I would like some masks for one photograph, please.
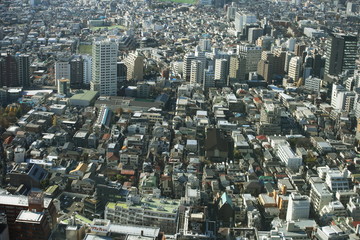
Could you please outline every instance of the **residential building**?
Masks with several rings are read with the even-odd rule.
[[[112,96],[117,95],[117,51],[118,47],[116,42],[107,39],[100,41],[94,41],[93,45],[92,54],[92,73],[91,90],[99,92],[99,95]]]
[[[309,218],[310,208],[310,200],[308,196],[293,192],[293,193],[290,194],[287,211],[286,219],[287,221],[291,221],[301,219],[307,219]]]
[[[130,53],[123,61],[126,67],[127,71],[127,80],[134,80],[139,81],[143,80],[144,72],[144,58],[140,53],[136,52],[134,53]]]
[[[130,202],[124,203],[118,202],[116,203],[110,202],[106,205],[105,210],[105,219],[109,220],[113,223],[148,226],[157,227],[166,234],[175,234],[176,232],[179,205],[179,201],[175,200],[168,201],[170,200],[152,198],[144,198],[140,201],[142,202],[130,204]]]

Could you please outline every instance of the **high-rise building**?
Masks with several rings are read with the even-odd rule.
[[[211,51],[211,43],[210,39],[200,39],[199,42],[199,46],[201,51],[203,51],[208,52],[206,51]]]
[[[232,21],[235,20],[235,16],[237,8],[238,7],[230,6],[227,8],[227,12],[226,16],[228,21]]]
[[[58,80],[63,78],[68,79],[70,79],[70,69],[69,58],[62,58],[64,59],[59,59],[55,64],[55,78],[56,84]]]
[[[15,56],[14,56],[9,53],[5,54],[7,55],[2,55],[0,59],[0,86],[3,87],[3,86],[10,87],[16,87],[20,86],[19,81],[17,63]]]
[[[187,81],[190,81],[191,69],[191,62],[196,59],[195,55],[192,54],[192,53],[189,53],[185,54],[183,62],[183,79]]]
[[[190,83],[198,83],[202,82],[203,78],[202,78],[204,70],[204,68],[202,66],[202,62],[199,60],[193,60],[191,63],[190,81]]]
[[[140,53],[136,52],[134,53],[130,53],[123,61],[125,64],[127,68],[127,80],[135,80],[139,81],[143,80],[144,72],[144,58]]]
[[[284,66],[284,70],[287,74],[289,70],[289,65],[290,61],[294,55],[292,52],[286,52]]]
[[[25,54],[22,54],[18,56],[17,57],[18,72],[19,84],[20,86],[27,87],[30,85],[30,56]]]
[[[215,77],[213,69],[213,66],[208,66],[210,67],[206,70],[204,70],[203,89],[207,89],[211,87],[215,87],[215,82],[214,77]]]
[[[215,85],[218,86],[225,86],[228,74],[228,61],[225,59],[216,59],[215,62],[215,70],[214,75]]]
[[[83,61],[83,83],[86,85],[90,85],[90,83],[92,79],[92,57],[88,55],[82,55]]]
[[[258,63],[259,62],[261,58],[262,48],[258,46],[252,45],[238,45],[238,46],[237,50],[239,55],[245,59],[245,73],[246,75],[250,73],[251,72],[256,72]]]
[[[57,89],[59,94],[67,95],[69,94],[70,84],[70,80],[68,79],[63,78],[58,80],[56,81],[58,81],[57,85]]]
[[[295,45],[295,50],[294,48],[295,55],[300,57],[303,56],[303,53],[306,49],[306,45],[303,43],[298,43],[296,44]]]
[[[258,46],[262,47],[262,50],[266,51],[270,51],[273,44],[274,44],[275,40],[272,36],[271,36],[265,35],[267,36],[262,36],[257,39],[256,44]]]
[[[313,76],[321,78],[323,78],[324,69],[325,65],[325,60],[320,54],[316,54],[316,52],[314,56],[313,67]]]
[[[326,58],[327,58],[325,66],[325,74],[337,75],[347,70],[353,72],[355,68],[355,63],[357,55],[357,36],[341,34],[339,33],[333,33],[328,40],[326,46]]]
[[[230,56],[229,65],[229,77],[228,75],[229,83],[230,85],[237,82],[244,81],[245,79],[245,63],[246,65],[245,59],[240,57],[236,55],[232,55],[234,56]]]
[[[117,62],[117,79],[118,85],[120,85],[124,83],[127,79],[127,68],[124,62]]]
[[[294,192],[290,194],[286,218],[287,221],[290,221],[302,219],[307,219],[309,218],[310,206],[310,201],[309,197],[305,195],[301,195],[298,193]]]
[[[284,67],[285,57],[285,52],[281,51],[272,52],[268,51],[263,51],[262,54],[261,59],[258,64],[257,71],[258,74],[263,77],[265,81],[271,84],[273,79],[275,75],[283,75],[284,71],[283,72]]]
[[[235,15],[235,30],[238,32],[243,33],[243,32],[245,25],[255,23],[257,22],[257,17],[253,14],[241,12],[236,12]]]
[[[301,65],[301,61],[300,57],[296,56],[296,57],[291,58],[289,65],[289,70],[288,74],[291,79],[296,82],[298,81],[300,77]]]
[[[82,58],[80,57],[76,58],[75,58],[70,61],[70,88],[75,89],[81,89],[83,85],[84,73],[84,62]]]
[[[265,31],[261,28],[251,28],[249,29],[248,38],[248,42],[252,43],[252,44],[256,43],[257,39],[261,37],[262,35],[263,37],[263,32]]]
[[[109,39],[99,41],[95,41],[93,44],[92,55],[93,55],[91,90],[98,91],[100,95],[106,95],[108,96],[117,95],[117,54],[118,48],[117,43]]]

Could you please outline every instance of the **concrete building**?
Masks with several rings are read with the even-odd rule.
[[[357,36],[341,34],[339,33],[330,34],[326,47],[326,58],[327,58],[325,66],[325,74],[336,75],[341,73],[347,70],[353,72],[355,68],[355,63],[357,55]]]
[[[113,223],[138,225],[158,227],[166,234],[174,234],[176,231],[177,221],[179,202],[175,200],[168,201],[164,199],[147,198],[143,200],[133,204],[129,204],[130,199],[135,197],[129,195],[127,198],[128,203],[122,203],[120,202],[116,203],[110,202],[106,205],[105,210],[105,219],[109,220]]]
[[[332,192],[347,190],[349,190],[349,181],[348,179],[344,177],[344,173],[339,170],[328,170],[326,174],[326,177],[325,181],[327,185]]]
[[[130,53],[123,61],[125,64],[127,68],[127,80],[143,80],[144,72],[144,58],[140,53],[136,52],[137,53]]]
[[[248,24],[256,23],[257,22],[257,18],[254,14],[242,12],[236,12],[235,15],[235,30],[240,33],[243,33],[244,27]]]
[[[215,85],[218,86],[225,86],[228,74],[228,61],[225,59],[216,59],[215,62],[215,70],[214,75]]]
[[[295,171],[298,171],[300,166],[302,165],[302,157],[298,156],[297,154],[293,152],[289,145],[280,145],[277,150],[277,155],[280,159],[281,161],[285,163],[287,167]]]
[[[292,57],[289,63],[289,67],[288,76],[295,82],[297,82],[298,81],[300,77],[301,65],[301,61],[300,57],[295,56],[297,57]]]
[[[117,43],[109,39],[99,41],[95,41],[93,44],[92,54],[93,56],[92,73],[91,90],[98,91],[100,95],[108,96],[112,96],[117,95],[117,51],[118,47]]]
[[[310,201],[309,197],[305,195],[301,195],[294,192],[290,194],[286,218],[287,221],[291,221],[301,219],[307,219],[309,218],[310,206]]]
[[[89,86],[92,79],[92,56],[88,55],[82,55],[83,61],[83,83]]]
[[[315,211],[320,212],[320,211],[324,206],[329,204],[332,200],[333,196],[331,192],[327,189],[327,186],[323,183],[319,182],[321,183],[316,182],[311,184],[310,197],[311,203]]]
[[[245,59],[245,74],[249,74],[251,72],[256,72],[258,63],[259,62],[261,58],[262,48],[258,46],[254,45],[238,45],[237,51],[239,55]]]
[[[322,80],[320,78],[312,77],[308,77],[310,78],[306,78],[305,81],[304,88],[308,90],[316,93],[320,93],[321,84]]]
[[[191,65],[193,60],[196,60],[196,56],[191,53],[186,53],[183,60],[183,79],[187,81],[190,81],[191,69]]]
[[[55,81],[56,81],[63,78],[68,79],[70,79],[70,65],[68,59],[63,59],[65,60],[60,60],[55,63]]]

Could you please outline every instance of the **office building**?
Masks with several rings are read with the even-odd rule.
[[[272,36],[271,36],[265,35],[267,36],[262,36],[257,39],[256,41],[256,45],[262,47],[262,50],[266,51],[270,51],[273,44],[274,44],[275,40]]]
[[[272,81],[276,75],[283,75],[284,73],[283,68],[284,70],[285,56],[285,52],[281,51],[269,52],[271,51],[263,51],[261,57],[261,59],[258,64],[257,68],[257,72],[264,80],[270,84],[272,84]]]
[[[123,61],[126,66],[127,70],[127,80],[134,80],[139,81],[143,80],[144,72],[144,58],[140,53],[136,52],[134,53],[130,53]]]
[[[334,75],[338,75],[344,71],[348,71],[353,72],[355,68],[355,63],[357,55],[357,40],[358,42],[357,36],[334,33],[330,35],[326,45],[326,55],[325,74]]]
[[[92,56],[92,73],[91,90],[98,91],[100,95],[111,96],[117,95],[117,52],[118,47],[116,42],[107,39],[100,41],[96,41],[93,43]]]
[[[288,221],[292,221],[302,219],[307,219],[309,218],[310,208],[310,200],[308,196],[293,192],[293,193],[290,194],[289,199],[287,212],[286,219]]]

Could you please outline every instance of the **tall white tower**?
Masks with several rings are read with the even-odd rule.
[[[108,39],[100,41],[96,41],[93,43],[92,56],[93,54],[92,69],[92,73],[91,90],[98,91],[100,95],[113,96],[117,94],[117,58],[118,46],[116,42],[111,39]]]
[[[289,77],[293,79],[295,82],[299,80],[300,74],[301,62],[300,57],[296,56],[297,57],[292,57],[289,64],[289,74],[288,72]]]

